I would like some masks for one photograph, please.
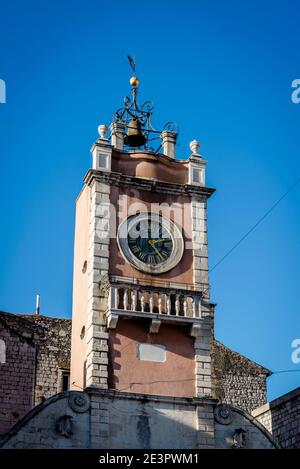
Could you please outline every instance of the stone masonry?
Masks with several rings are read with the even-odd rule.
[[[6,431],[27,412],[33,407],[61,390],[61,371],[68,372],[70,367],[70,342],[71,320],[32,315],[19,315],[8,313],[0,313],[0,338],[4,340],[6,348],[6,363],[0,363],[0,409],[0,433]],[[206,342],[207,349],[204,349],[205,335],[201,336],[195,340],[196,352],[196,371],[198,392],[200,396],[204,394],[213,396],[221,402],[229,403],[249,412],[266,402],[266,377],[271,373],[264,368],[239,354],[232,351],[217,341],[213,341],[213,348],[212,359],[209,352],[210,342]],[[96,373],[102,372],[102,380],[106,377],[108,359],[106,353],[106,346],[107,334],[103,325],[95,324],[93,330],[99,345],[94,345],[103,349],[98,351],[98,357],[101,363],[95,363],[99,368],[95,369]],[[207,386],[209,377],[205,374],[212,363],[212,387]],[[95,313],[95,320],[101,319],[100,313]],[[100,416],[105,420],[105,408]],[[200,413],[204,411],[199,409]]]
[[[1,360],[0,369],[0,433],[7,431],[17,420],[28,412],[34,404],[34,390],[35,372],[36,350],[35,345],[32,341],[31,334],[24,329],[22,332],[16,332],[12,326],[8,326],[3,322],[2,313],[0,313],[0,335],[1,339],[5,345],[5,357]]]
[[[214,314],[213,305],[209,304],[208,258],[207,239],[207,230],[206,201],[194,196],[191,201],[192,229],[192,242],[194,262],[193,261],[194,279],[195,288],[203,292],[203,299],[201,303],[201,316],[204,322],[199,326],[199,330],[195,338],[196,395],[199,397],[212,397],[211,362],[211,345],[213,334]]]
[[[252,414],[256,419],[259,422],[272,434],[275,440],[279,443],[282,448],[300,448],[300,387],[254,410]]]
[[[108,363],[108,347],[107,342],[108,336],[103,315],[106,309],[107,300],[101,286],[108,273],[109,243],[109,198],[110,188],[108,184],[103,183],[93,180],[91,183],[91,203],[90,220],[88,269],[89,295],[87,317],[87,363],[86,382],[87,386],[97,385],[106,390],[108,373],[107,367]]]
[[[88,275],[88,291],[87,322],[86,326],[87,336],[86,338],[87,346],[86,379],[86,386],[96,386],[104,389],[108,389],[108,335],[104,316],[107,306],[107,298],[105,286],[108,278],[109,262],[110,220],[111,216],[110,211],[110,184],[98,181],[92,178],[84,181],[90,188],[90,207],[89,234]],[[109,172],[111,168],[111,161],[112,147],[107,139],[103,137],[97,140],[91,151],[93,155],[93,170],[101,169]]]
[[[270,371],[245,357],[229,349],[219,342],[215,340],[212,349],[212,376],[214,395],[219,401],[233,405],[250,413],[253,410],[267,401],[267,391],[266,378],[271,375]]]
[[[0,364],[0,433],[7,431],[34,406],[39,404],[53,395],[62,390],[62,373],[68,373],[70,366],[70,342],[71,320],[52,318],[34,315],[22,315],[0,312],[0,339],[5,347],[5,355]]]
[[[121,392],[99,389],[92,387],[83,392],[66,392],[58,394],[33,409],[9,432],[0,438],[0,449],[36,449],[40,448],[55,449],[61,448],[128,449],[136,448],[143,449],[172,449],[181,448],[185,449],[208,448],[248,448],[269,449],[276,448],[276,444],[269,433],[249,415],[230,406],[225,408],[214,401],[196,398],[179,398]],[[215,437],[210,435],[215,429]]]
[[[61,372],[69,372],[70,366],[70,343],[71,325],[69,320],[58,318],[52,318],[40,315],[26,315],[26,321],[34,326],[38,326],[43,330],[43,335],[37,343],[36,378],[35,383],[35,394],[34,401],[36,405],[62,390]]]

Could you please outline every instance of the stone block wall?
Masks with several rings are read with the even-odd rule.
[[[0,366],[0,434],[5,432],[33,407],[34,392],[35,370],[36,350],[32,343],[26,338],[15,334],[13,330],[6,328],[0,321],[0,335],[1,339],[5,345],[5,355],[1,361]]]
[[[70,369],[70,353],[71,331],[71,321],[66,319],[52,318],[44,316],[28,315],[25,319],[34,327],[38,327],[42,330],[42,334],[36,342],[37,346],[36,373],[35,390],[35,396],[34,398],[35,406],[57,393],[61,391],[61,371]]]
[[[252,413],[256,420],[262,424],[273,436],[282,448],[300,448],[300,387],[293,391],[284,395],[279,398],[256,409]]]
[[[0,338],[1,342],[0,377],[0,434],[8,430],[34,406],[39,404],[46,399],[62,390],[62,373],[68,372],[70,365],[70,344],[71,320],[52,318],[34,315],[22,315],[0,312]]]
[[[271,373],[270,371],[245,357],[229,349],[217,341],[214,340],[212,354],[212,368],[214,396],[221,402],[230,404],[235,406],[250,413],[251,411],[267,402],[267,386],[266,379]]]

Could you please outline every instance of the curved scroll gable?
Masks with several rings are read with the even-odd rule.
[[[90,404],[90,399],[89,395],[83,392],[73,391],[66,391],[53,396],[34,408],[23,417],[11,430],[0,437],[0,448],[10,449],[19,448],[70,448],[72,447],[85,448],[89,447]],[[72,422],[71,429],[67,430],[66,424]],[[66,422],[62,432],[62,421]]]

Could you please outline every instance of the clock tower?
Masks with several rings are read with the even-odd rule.
[[[109,129],[103,125],[98,127],[99,136],[92,148],[92,166],[84,178],[84,186],[77,200],[74,259],[73,310],[71,368],[71,386],[75,391],[86,388],[180,398],[213,398],[211,375],[211,346],[212,342],[214,305],[210,303],[209,289],[206,215],[207,201],[214,191],[205,184],[206,162],[199,153],[200,145],[195,139],[190,144],[190,153],[176,157],[177,129],[170,122],[159,132],[152,125],[152,102],[147,102],[140,106],[137,99],[139,81],[135,76],[130,79],[132,97],[124,99],[124,107],[115,113]]]

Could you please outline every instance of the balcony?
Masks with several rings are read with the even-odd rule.
[[[119,318],[133,318],[148,319],[150,324],[149,333],[158,333],[161,323],[167,323],[190,326],[190,334],[196,338],[199,334],[202,324],[205,323],[207,318],[202,318],[202,293],[178,288],[168,288],[153,286],[145,286],[137,284],[121,283],[111,283],[109,288],[108,303],[108,308],[106,312],[107,326],[110,329],[115,329]]]

